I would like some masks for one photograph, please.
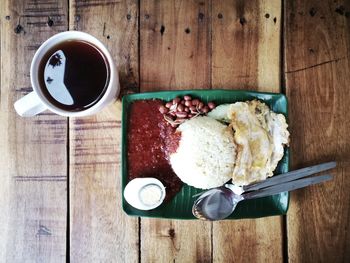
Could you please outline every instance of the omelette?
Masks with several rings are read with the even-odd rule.
[[[289,133],[287,129],[288,126],[284,115],[275,113],[265,104],[257,100],[243,102],[238,102],[231,104],[224,104],[217,107],[207,115],[208,116],[228,124],[234,136],[234,141],[236,145],[236,158],[232,176],[232,182],[237,185],[244,185],[263,180],[269,177],[273,176],[273,172],[277,166],[278,162],[282,159],[284,152],[284,146],[289,144]]]

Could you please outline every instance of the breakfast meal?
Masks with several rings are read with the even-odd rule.
[[[185,96],[181,98],[175,98],[168,102],[157,99],[136,100],[130,105],[127,141],[128,175],[128,181],[138,178],[156,178],[164,184],[166,191],[165,202],[170,200],[181,190],[183,183],[201,189],[208,189],[221,186],[231,180],[234,185],[241,186],[260,181],[272,176],[274,171],[284,154],[284,147],[289,145],[289,136],[288,127],[284,115],[273,112],[265,103],[255,100],[217,105],[213,102],[204,103],[198,99]]]

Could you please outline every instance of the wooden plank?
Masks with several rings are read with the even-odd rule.
[[[120,130],[121,106],[119,101],[92,117],[70,119],[70,250],[71,262],[138,262],[138,218],[127,217],[121,208],[120,147]],[[110,51],[117,64],[122,87],[125,93],[137,89],[138,83],[137,18],[138,14],[137,1],[81,1],[71,1],[70,12],[70,28],[84,31],[92,34],[102,41]]]
[[[212,49],[212,85],[216,88],[248,89],[264,91],[280,92],[280,77],[279,73],[280,55],[281,1],[232,1],[226,0],[224,1],[213,1],[212,14],[212,32],[213,36]],[[281,262],[283,258],[283,238],[282,217],[272,217],[253,220],[248,220],[217,222],[213,223],[213,262]]]
[[[67,133],[67,119],[46,112],[42,115],[30,118],[22,118],[16,115],[12,104],[19,98],[32,91],[29,75],[30,63],[35,51],[43,41],[54,34],[67,29],[67,7],[66,2],[52,0],[49,4],[42,1],[12,1],[4,0],[0,2],[1,36],[1,53],[0,118],[0,165],[1,169],[0,174],[1,179],[0,190],[0,262],[65,262],[66,252],[67,194],[66,189],[67,177],[67,157],[66,153]]]
[[[281,18],[281,1],[241,1],[221,0],[213,2],[212,13],[212,82],[213,88],[250,89],[254,90],[280,92],[280,40]]]
[[[140,73],[142,89],[146,91],[172,89],[189,89],[210,88],[210,13],[209,15],[210,8],[209,1],[155,1],[149,0],[141,2],[140,27],[141,34],[140,37],[140,50],[141,54],[140,61],[141,72]]]
[[[149,1],[141,1],[140,22],[140,71],[141,81],[140,86],[142,92],[157,90],[210,88],[210,1]],[[205,222],[170,220],[143,219],[141,221],[141,262],[211,262],[211,223]]]
[[[195,221],[167,220],[163,219],[152,219],[142,218],[140,231],[141,239],[141,262],[211,262],[211,222]]]
[[[350,197],[349,193],[350,185],[350,163],[349,140],[350,124],[349,119],[350,105],[348,101],[350,97],[349,85],[350,79],[350,67],[349,56],[350,45],[349,0],[345,4],[341,1],[287,1],[285,11],[285,27],[286,39],[285,43],[286,57],[285,63],[287,93],[290,104],[290,118],[292,138],[291,144],[292,152],[292,163],[294,168],[310,165],[329,160],[336,160],[338,164],[333,181],[320,185],[297,191],[292,194],[291,203],[287,218],[288,236],[288,254],[290,262],[350,262]]]

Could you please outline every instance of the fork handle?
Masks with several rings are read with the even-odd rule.
[[[329,162],[316,165],[300,169],[289,172],[272,177],[260,182],[245,186],[243,186],[243,190],[246,192],[265,188],[280,184],[285,183],[292,181],[312,175],[317,173],[331,169],[336,167],[336,162],[332,161],[334,162]]]
[[[295,181],[289,182],[282,184],[269,187],[263,189],[245,193],[242,195],[244,199],[251,199],[269,196],[283,192],[290,191],[305,187],[310,185],[317,184],[323,182],[328,181],[332,179],[332,175],[323,175],[321,176],[317,176],[309,178],[297,180]]]

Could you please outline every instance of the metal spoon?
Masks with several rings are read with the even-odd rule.
[[[238,188],[235,186],[229,184],[216,188],[211,189],[201,194],[192,207],[192,212],[197,218],[207,220],[220,220],[229,216],[235,209],[238,203],[243,200],[258,198],[272,195],[287,191],[290,191],[311,185],[327,181],[332,179],[332,176],[328,175],[318,176],[309,178],[299,179],[322,171],[323,171],[336,167],[336,162],[330,162],[293,171],[246,187]]]

